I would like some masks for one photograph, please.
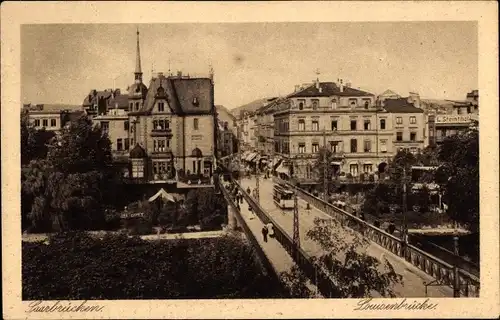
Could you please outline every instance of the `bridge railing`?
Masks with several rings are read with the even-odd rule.
[[[343,225],[351,228],[361,233],[369,239],[396,255],[397,255],[434,278],[444,285],[453,286],[454,282],[454,266],[445,262],[440,259],[429,254],[416,247],[409,244],[405,244],[402,240],[396,237],[337,207],[299,188],[296,188],[299,197],[324,212]],[[479,296],[480,285],[478,276],[461,269],[458,271],[461,290],[461,294],[465,296]],[[272,177],[274,181],[282,183],[288,183],[276,177]]]
[[[254,198],[249,195],[240,184],[234,181],[246,201],[251,206],[252,210],[264,224],[273,223],[274,237],[282,246],[292,258],[303,273],[307,277],[315,284],[321,294],[325,297],[334,297],[338,296],[337,291],[332,278],[323,268],[315,264],[312,259],[305,251],[300,248],[296,249],[291,238],[288,235],[284,229],[272,219],[262,207],[256,202]]]

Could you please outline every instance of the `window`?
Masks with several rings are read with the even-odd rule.
[[[144,166],[142,160],[133,160],[132,163],[132,177],[136,178],[140,178],[144,177]]]
[[[117,139],[117,149],[118,151],[122,151],[123,149],[123,141],[120,137],[120,139]]]
[[[39,119],[35,119],[34,121],[34,125],[37,127],[41,126],[40,125],[40,120]]]
[[[159,102],[158,105],[158,111],[160,112],[164,112],[164,104],[163,102]]]
[[[301,131],[305,131],[305,120],[303,119],[299,119],[298,122],[298,130]]]
[[[55,127],[56,125],[56,119],[51,119],[51,123],[50,121],[51,125],[50,123],[51,127]]]
[[[355,99],[349,99],[349,105],[352,107],[357,107],[357,100]]]
[[[367,109],[370,107],[370,101],[369,100],[365,100],[364,103],[364,108]]]
[[[387,151],[387,140],[383,139],[385,140],[380,140],[380,151],[384,153],[388,152]]]
[[[411,132],[410,135],[410,141],[416,141],[416,132]]]
[[[104,133],[108,133],[109,131],[109,122],[105,121],[107,122],[102,121],[104,122],[101,122],[101,126],[103,134]]]
[[[336,153],[340,150],[338,149],[340,149],[337,141],[331,141],[329,142],[331,147],[330,148],[331,152]]]
[[[410,117],[409,121],[410,119],[410,124],[416,124],[416,117],[414,116],[410,116]]]
[[[128,131],[129,129],[129,121],[124,121],[124,130]]]
[[[403,141],[403,133],[401,132],[397,132],[396,135],[397,135],[396,140],[399,141]]]
[[[371,130],[371,125],[370,120],[364,120],[364,130]]]
[[[312,131],[319,131],[319,122],[317,120],[313,120],[312,123]]]
[[[43,126],[44,127],[48,127],[48,119],[44,119],[42,120]]]
[[[170,139],[168,139],[167,138],[166,143],[167,148],[170,148]]]
[[[153,150],[156,152],[165,152],[166,150],[166,141],[163,139],[157,139],[153,140]]]
[[[385,119],[381,119],[380,122],[380,128],[381,130],[385,130],[386,128],[386,121]]]
[[[139,102],[136,102],[135,105],[136,112],[137,111],[139,110]]]
[[[351,120],[350,122],[350,126],[351,130],[356,130],[357,122],[356,120]]]
[[[304,106],[304,102],[306,101],[303,100],[299,100],[299,110],[303,110]]]
[[[332,120],[331,123],[331,129],[332,131],[336,131],[337,129],[337,120]]]
[[[195,118],[193,120],[193,128],[194,130],[198,130],[198,120],[199,119]]]
[[[299,143],[298,148],[298,153],[306,153],[306,150],[305,143]]]
[[[319,152],[319,144],[317,143],[313,143],[312,146],[312,152],[315,153]]]
[[[372,164],[364,164],[363,167],[363,171],[366,173],[371,173],[372,171]]]
[[[133,111],[133,102],[130,102],[129,107],[129,111]]]
[[[337,100],[336,99],[332,99],[331,105],[332,107],[332,109],[336,109],[337,107]]]
[[[397,117],[396,120],[396,124],[402,124],[403,122],[403,118],[401,117]]]
[[[357,151],[357,140],[355,139],[351,139],[350,141],[351,153],[356,153]]]
[[[371,152],[371,141],[369,140],[365,140],[364,143],[364,152]]]
[[[124,142],[125,146],[125,150],[129,150],[130,149],[130,145],[129,140],[130,139],[126,138],[124,140],[125,144]]]
[[[313,110],[317,110],[319,105],[319,100],[314,99],[313,101],[312,99],[312,108]]]
[[[357,176],[358,174],[358,165],[356,164],[351,164],[350,167],[350,172],[353,176]]]
[[[162,174],[167,173],[167,163],[164,161],[155,161],[157,162],[153,162],[153,170],[154,174]]]

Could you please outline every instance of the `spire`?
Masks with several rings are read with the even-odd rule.
[[[137,27],[137,47],[136,58],[135,77],[135,81],[141,83],[142,81],[142,74],[141,63],[140,54],[139,35],[139,31]]]

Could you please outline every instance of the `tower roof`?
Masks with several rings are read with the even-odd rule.
[[[140,52],[139,35],[139,31],[137,28],[137,47],[136,58],[136,62],[135,73],[137,74],[142,73],[141,65]]]

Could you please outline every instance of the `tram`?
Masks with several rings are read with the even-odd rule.
[[[293,209],[294,207],[294,202],[293,198],[294,192],[290,190],[284,186],[283,185],[275,184],[273,188],[273,200],[274,202],[279,208],[284,209]]]

